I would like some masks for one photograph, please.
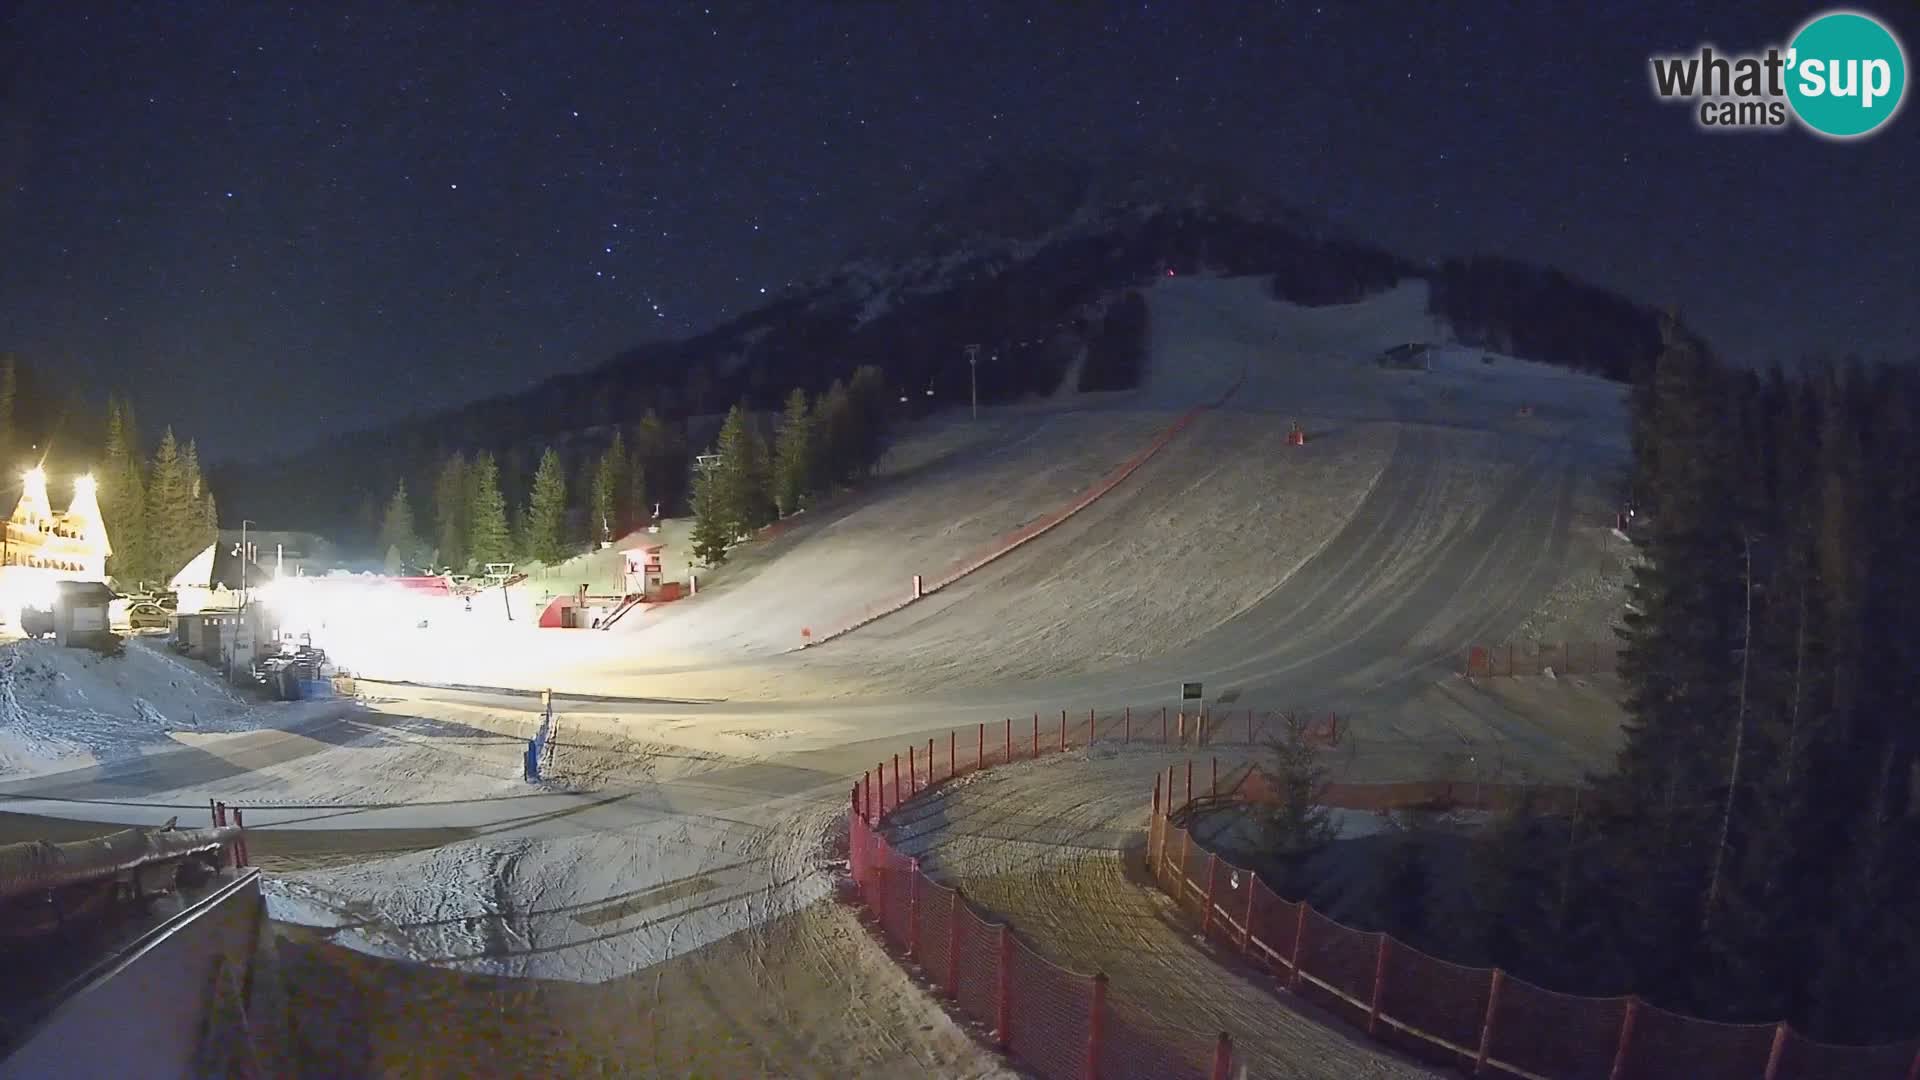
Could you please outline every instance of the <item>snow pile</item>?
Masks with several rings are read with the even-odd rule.
[[[131,757],[172,744],[172,732],[235,732],[273,726],[275,718],[288,712],[288,707],[249,702],[223,685],[209,673],[136,638],[127,643],[123,656],[109,657],[89,650],[64,648],[45,641],[22,641],[0,646],[0,776],[32,775]]]
[[[645,823],[584,829],[563,835],[488,837],[353,866],[293,873],[268,884],[269,913],[276,919],[328,930],[331,941],[360,951],[470,972],[597,983],[613,980],[825,899],[833,891],[830,870],[824,865],[826,836],[845,821],[840,799],[827,803],[803,796],[766,803],[755,816],[775,822],[772,826],[680,815],[664,809]]]

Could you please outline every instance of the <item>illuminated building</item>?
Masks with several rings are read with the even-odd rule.
[[[96,497],[94,480],[88,475],[74,480],[72,500],[66,512],[55,512],[50,504],[45,473],[37,468],[25,473],[23,494],[5,525],[4,542],[0,544],[0,618],[15,622],[21,606],[50,607],[57,581],[106,581],[105,563],[112,550]]]

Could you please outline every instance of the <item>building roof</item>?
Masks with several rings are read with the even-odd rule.
[[[242,559],[237,552],[237,544],[216,543],[209,545],[183,567],[168,584],[175,590],[192,587],[238,589],[243,587],[256,588],[266,585],[272,580],[271,575],[258,565]],[[243,565],[245,578],[243,583]]]
[[[92,602],[107,603],[117,598],[118,594],[103,582],[93,581],[60,580],[54,583],[57,591],[58,602],[65,604]]]

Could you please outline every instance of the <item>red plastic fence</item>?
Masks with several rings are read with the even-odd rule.
[[[1617,671],[1620,646],[1612,642],[1562,642],[1476,644],[1468,648],[1463,673],[1470,677],[1538,676],[1550,669],[1557,674],[1597,674]]]
[[[869,604],[861,610],[826,624],[824,634],[807,630],[804,645],[816,645],[858,629],[950,585],[1032,541],[1087,508],[1132,475],[1205,412],[1224,406],[1238,391],[1245,378],[1245,369],[1218,400],[1189,409],[1135,454],[1119,464],[1065,506],[989,543],[980,551],[959,560],[914,591],[903,584],[902,596]]]
[[[1785,1025],[1725,1024],[1679,1015],[1630,997],[1600,998],[1555,993],[1493,969],[1466,967],[1437,959],[1380,933],[1361,932],[1328,919],[1306,905],[1280,899],[1252,874],[1201,848],[1168,809],[1185,801],[1177,797],[1158,803],[1149,834],[1148,863],[1154,880],[1211,937],[1237,948],[1288,988],[1325,1006],[1355,1026],[1416,1056],[1475,1075],[1619,1080],[1673,1076],[1762,1080],[1812,1080],[1817,1077],[1920,1080],[1920,1040],[1876,1046],[1837,1046],[1812,1042]]]

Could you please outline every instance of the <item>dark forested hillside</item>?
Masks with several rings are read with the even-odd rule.
[[[988,183],[970,188],[997,193],[984,207],[957,196],[924,223],[913,242],[888,244],[727,324],[688,340],[639,347],[594,370],[553,377],[530,389],[373,431],[344,434],[287,461],[222,469],[217,478],[233,512],[286,527],[335,532],[355,521],[370,534],[374,509],[401,479],[414,491],[429,490],[438,465],[453,451],[495,453],[509,501],[522,494],[534,460],[553,445],[571,473],[599,454],[614,432],[653,410],[699,449],[718,431],[719,415],[738,402],[755,411],[775,411],[795,387],[816,394],[864,366],[877,368],[913,413],[964,403],[974,375],[983,404],[1054,393],[1078,364],[1077,389],[1117,390],[1137,385],[1145,365],[1146,309],[1130,292],[1166,274],[1273,274],[1275,295],[1304,304],[1353,302],[1411,275],[1433,278],[1435,312],[1456,320],[1470,340],[1623,379],[1650,357],[1657,343],[1652,312],[1549,271],[1498,260],[1462,260],[1431,270],[1334,233],[1297,212],[1186,175],[1154,183],[1129,173],[1115,180],[1062,161],[1037,167],[1052,183],[1021,171],[1022,184]],[[965,347],[981,345],[977,372],[970,372]]]
[[[1635,485],[1646,524],[1623,637],[1628,740],[1614,773],[1600,780],[1600,806],[1571,824],[1519,826],[1536,839],[1531,858],[1555,866],[1541,887],[1494,881],[1487,892],[1513,901],[1483,913],[1507,947],[1490,958],[1523,977],[1580,993],[1636,992],[1664,1007],[1729,1021],[1789,1021],[1819,1040],[1859,1043],[1910,1039],[1920,1030],[1920,741],[1920,470],[1920,375],[1909,369],[1831,364],[1796,377],[1727,368],[1680,326],[1667,325],[1665,348],[1634,396]]]

